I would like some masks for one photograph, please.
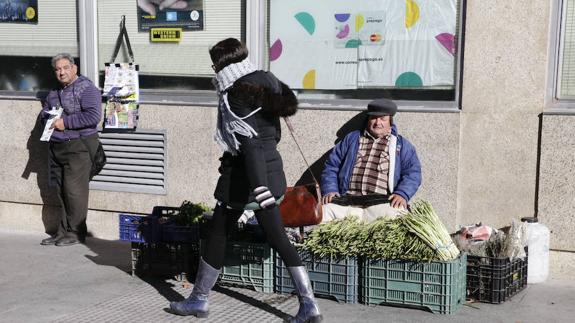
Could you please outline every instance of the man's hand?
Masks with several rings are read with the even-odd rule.
[[[62,118],[58,118],[60,119],[57,119],[52,123],[51,128],[56,128],[56,129],[61,131],[65,130],[65,127],[64,122]]]
[[[148,13],[149,15],[156,16],[157,12],[156,5],[159,6],[159,10],[172,9],[184,9],[188,7],[188,2],[183,0],[139,0],[137,1],[139,8]]]
[[[323,205],[324,204],[331,203],[332,199],[337,196],[338,198],[340,195],[340,194],[336,192],[332,192],[325,194],[322,198]]]
[[[390,204],[393,208],[400,208],[407,209],[407,202],[402,196],[395,194],[391,194],[390,198],[389,196]]]

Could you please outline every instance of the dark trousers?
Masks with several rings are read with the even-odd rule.
[[[59,200],[62,208],[61,219],[57,234],[61,236],[65,235],[72,236],[83,239],[87,231],[85,221],[87,216],[89,193],[89,177],[92,163],[87,144],[95,151],[98,143],[97,134],[86,138],[60,142],[50,142],[50,185],[57,188]]]
[[[274,250],[278,252],[284,263],[288,267],[302,266],[301,260],[296,250],[287,237],[280,215],[278,207],[270,209],[256,210],[255,215],[258,221],[266,235],[266,239],[268,243]],[[224,205],[219,205],[214,209],[213,218],[213,226],[208,239],[207,247],[204,252],[203,259],[212,267],[218,269],[222,268],[224,260],[227,235],[227,221],[237,221],[244,211],[240,210],[227,209]]]

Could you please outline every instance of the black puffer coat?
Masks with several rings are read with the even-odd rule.
[[[220,175],[214,195],[216,199],[236,208],[254,201],[253,191],[256,187],[265,186],[269,188],[273,195],[277,198],[285,194],[286,182],[282,159],[277,149],[277,145],[281,137],[280,117],[292,115],[297,111],[297,99],[288,86],[281,82],[271,72],[257,71],[239,78],[228,90],[228,100],[231,109],[238,117],[243,117],[249,114],[261,106],[261,110],[244,120],[259,134],[251,138],[236,134],[236,137],[240,143],[240,153],[235,156],[225,152],[220,159],[221,163],[219,169]]]

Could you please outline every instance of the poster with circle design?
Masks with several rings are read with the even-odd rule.
[[[270,5],[270,44],[269,55],[271,71],[294,89],[345,89],[383,87],[419,88],[424,87],[450,87],[454,86],[455,62],[455,43],[457,0],[389,0],[385,1],[367,0],[348,1],[340,0],[319,0],[311,1],[301,0],[283,1],[271,0]]]

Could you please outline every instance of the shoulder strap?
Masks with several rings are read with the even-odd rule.
[[[314,175],[308,162],[301,148],[298,143],[294,134],[294,130],[290,120],[289,117],[283,117],[284,120],[287,126],[291,136],[293,139],[305,163],[307,167],[307,169],[311,175],[316,185],[319,186],[319,182],[318,181]]]
[[[134,57],[133,53],[129,39],[126,27],[125,26],[125,15],[122,15],[122,17],[120,25],[120,32],[117,38],[115,46],[110,62],[114,62],[119,52],[123,40],[125,40],[130,60],[130,64],[134,62]]]

